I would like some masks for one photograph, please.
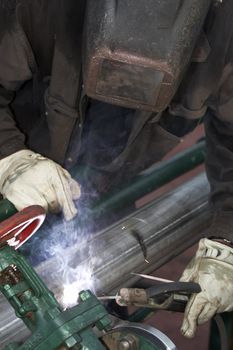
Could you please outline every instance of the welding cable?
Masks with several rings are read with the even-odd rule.
[[[147,289],[146,290],[148,298],[154,298],[169,294],[176,294],[174,293],[185,295],[190,295],[194,293],[198,293],[201,292],[201,288],[199,284],[192,282],[173,282],[171,283],[162,283],[158,285],[158,284]]]
[[[229,350],[228,337],[225,324],[224,325],[223,317],[222,319],[221,315],[217,314],[214,318],[214,322],[215,321],[219,331],[221,344],[221,350]]]
[[[191,282],[175,282],[173,283],[166,283],[159,285],[153,286],[147,289],[146,290],[148,298],[158,298],[167,295],[167,297],[172,294],[178,293],[179,294],[190,295],[194,293],[198,293],[202,290],[198,284]],[[221,315],[217,314],[214,318],[214,322],[215,321],[219,331],[221,344],[221,350],[229,350],[228,339],[226,328],[226,327],[222,318]],[[179,306],[182,308],[182,305]],[[183,307],[185,306],[184,304]]]

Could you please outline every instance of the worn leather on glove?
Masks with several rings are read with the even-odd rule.
[[[66,220],[70,220],[78,213],[73,201],[78,199],[80,196],[80,188],[77,182],[73,180],[68,172],[55,162],[44,157],[29,150],[22,150],[1,160],[0,163],[0,193],[6,198],[13,203],[18,211],[30,205],[40,205],[45,208],[45,210],[54,213],[63,212]]]
[[[233,310],[233,249],[223,244],[207,239],[202,239],[199,243],[199,247],[194,258],[185,270],[181,278],[181,281],[186,282],[192,281],[200,284],[203,292],[192,296],[187,305],[181,331],[183,335],[189,338],[194,337],[198,325],[206,322],[212,318],[215,314]]]

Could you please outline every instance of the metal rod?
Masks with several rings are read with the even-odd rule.
[[[173,283],[174,281],[158,277],[149,275],[142,274],[136,273],[131,273],[132,275],[137,276],[143,279],[147,279],[159,282],[169,283]]]
[[[131,286],[138,280],[138,276],[131,276],[132,271],[146,274],[150,273],[174,257],[199,240],[210,218],[207,202],[209,187],[205,175],[201,174],[162,197],[139,210],[107,229],[97,234],[89,241],[67,249],[66,253],[72,263],[72,268],[79,266],[90,267],[90,259],[92,259],[92,273],[95,280],[95,290],[98,295],[112,295],[122,286]],[[20,341],[27,335],[26,331],[4,300],[0,297],[0,348],[10,340]],[[61,256],[57,255],[56,257],[42,264],[37,268],[37,272],[41,275],[48,287],[60,298],[62,293],[63,278],[60,261]],[[149,264],[145,262],[141,246],[131,233],[132,230],[136,230],[140,233],[147,248],[147,257]]]
[[[102,197],[97,201],[92,204],[92,214],[97,217],[105,213],[114,211],[125,208],[131,205],[138,199],[155,190],[182,175],[193,169],[204,162],[206,154],[206,149],[205,142],[203,141],[176,155],[172,158],[166,161],[161,162],[143,174],[136,177],[117,189],[116,191]]]

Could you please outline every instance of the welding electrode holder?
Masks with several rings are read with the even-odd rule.
[[[123,288],[120,290],[116,299],[117,304],[121,306],[128,306],[145,307],[149,308],[169,310],[169,311],[184,312],[185,307],[189,298],[192,294],[201,292],[201,288],[199,284],[191,282],[173,282],[169,283],[161,283],[146,289],[136,288]]]

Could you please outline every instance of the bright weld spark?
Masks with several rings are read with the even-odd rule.
[[[51,245],[51,249],[55,255],[61,257],[60,264],[58,263],[59,268],[60,280],[62,287],[62,294],[59,300],[61,304],[65,309],[70,308],[77,305],[79,297],[79,293],[84,290],[91,290],[93,293],[95,290],[95,284],[93,276],[93,267],[94,261],[92,257],[92,247],[88,246],[88,250],[85,250],[85,256],[83,256],[84,263],[78,266],[74,266],[73,261],[73,256],[67,256],[66,250],[62,246],[62,240],[61,242],[57,242],[57,246]],[[88,232],[80,232],[76,227],[74,222],[66,222],[64,220],[60,227],[59,227],[61,231],[65,232],[65,237],[69,238],[69,240],[74,242],[74,244],[79,243],[81,247],[83,243],[86,242],[89,236]],[[58,229],[58,227],[53,227],[54,231]],[[81,251],[78,253],[82,256],[83,252]]]
[[[91,235],[88,230],[88,227],[84,228],[80,228],[76,221],[74,220],[68,222],[64,221],[55,221],[51,220],[45,228],[47,239],[40,243],[40,253],[44,260],[50,258],[55,259],[54,271],[46,271],[44,278],[49,279],[52,272],[51,280],[54,280],[55,284],[60,286],[59,302],[65,310],[66,309],[75,306],[78,302],[80,292],[84,290],[89,290],[95,293],[98,282],[94,276],[94,269],[96,265],[102,257],[96,257],[94,253],[96,248],[89,243]],[[80,216],[89,218],[89,212],[82,212],[81,207],[79,209]],[[80,255],[78,260],[83,262],[77,266],[76,259],[76,255]],[[80,249],[76,249],[76,247],[80,247]]]
[[[78,303],[79,294],[82,290],[86,290],[88,289],[94,291],[94,282],[91,269],[86,266],[81,266],[71,272],[70,274],[72,277],[73,282],[69,283],[63,285],[63,294],[61,300],[62,305],[66,308],[69,308],[74,306]]]
[[[74,282],[74,283],[68,285],[64,285],[63,288],[63,295],[61,301],[62,305],[66,308],[69,308],[77,304],[78,296],[77,289],[78,291],[79,286],[78,282]]]

